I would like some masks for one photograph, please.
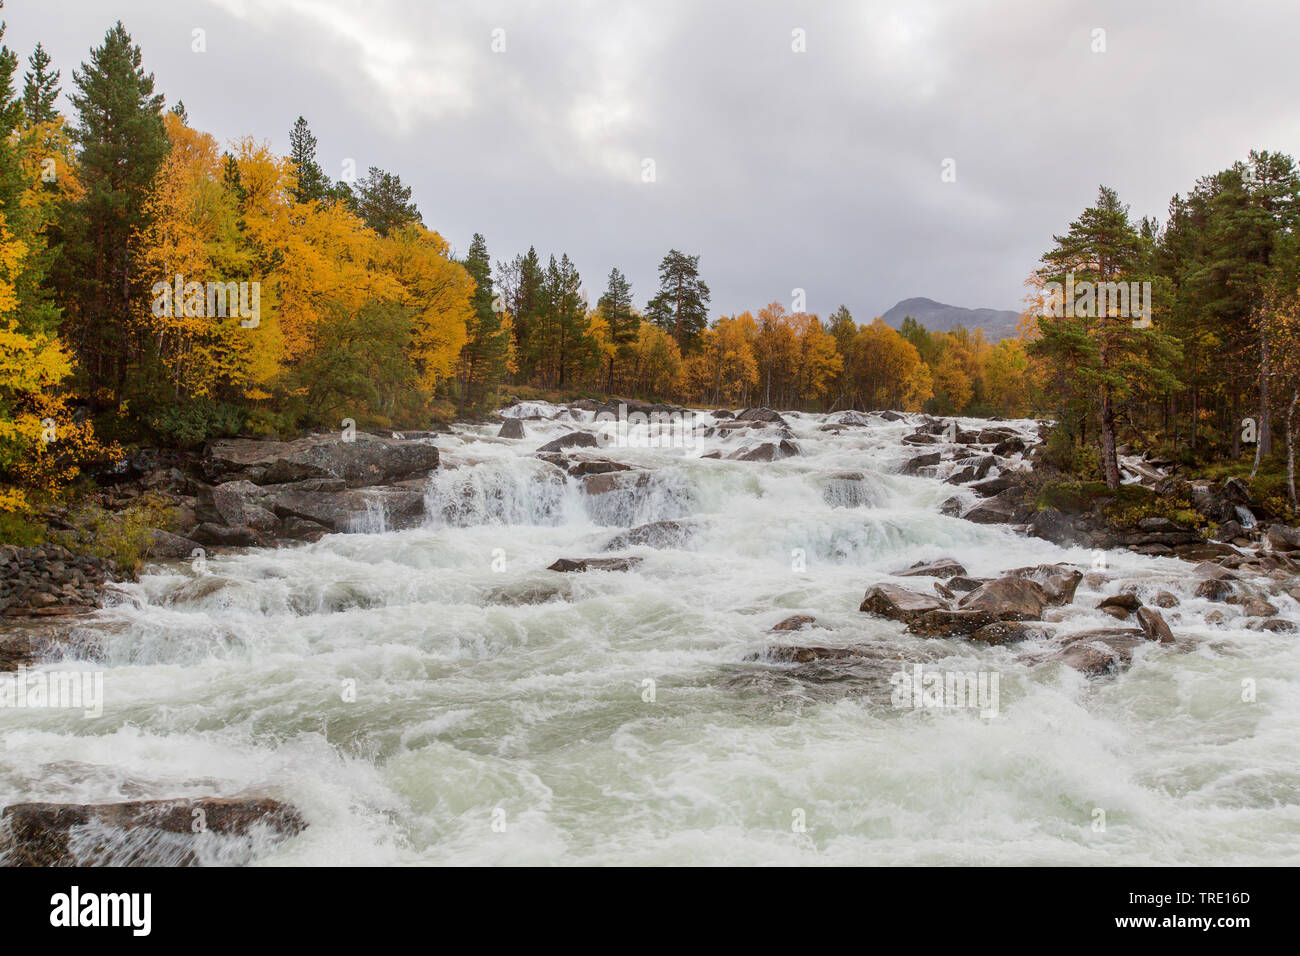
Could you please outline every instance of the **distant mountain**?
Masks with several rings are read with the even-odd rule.
[[[901,301],[881,315],[885,322],[896,329],[900,327],[905,317],[910,316],[931,331],[950,331],[960,325],[972,330],[976,328],[982,329],[986,340],[996,341],[1016,334],[1020,316],[1018,312],[1010,310],[972,309],[944,304],[924,297],[915,297]]]

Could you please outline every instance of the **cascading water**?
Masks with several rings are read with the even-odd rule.
[[[1097,555],[939,513],[950,496],[974,504],[974,492],[945,482],[947,462],[931,477],[901,475],[915,421],[787,415],[800,455],[766,463],[725,458],[770,437],[716,433],[691,450],[615,446],[578,450],[633,468],[582,479],[532,455],[542,443],[593,423],[591,414],[536,403],[514,409],[529,437],[499,442],[488,427],[464,426],[442,439],[448,465],[429,479],[424,527],[394,532],[374,513],[353,533],[298,547],[210,556],[202,571],[183,563],[152,568],[98,616],[97,639],[73,654],[77,666],[104,669],[103,714],[0,710],[0,801],[86,802],[265,793],[295,805],[309,825],[299,836],[250,854],[265,864],[570,863],[1280,863],[1300,861],[1300,644],[1294,636],[1251,630],[1236,616],[1214,627],[1183,561],[1107,551],[1105,572],[1084,582],[1060,627],[1080,630],[1114,624],[1095,605],[1127,583],[1172,592],[1182,603],[1167,614],[1181,644],[1140,647],[1129,671],[1100,681],[1039,661],[1041,644],[993,646],[918,637],[857,609],[866,587],[886,579],[927,591],[933,580],[889,576],[916,561],[951,555],[976,576],[1057,560],[1096,568]],[[890,700],[889,675],[917,664],[1000,676],[999,711],[902,709]],[[780,643],[872,648],[853,664],[791,665],[768,652]],[[628,572],[553,573],[554,560],[616,555],[643,559]],[[242,845],[201,851],[206,862],[244,862],[252,851]],[[816,618],[817,629],[773,634],[772,625],[796,613]],[[1300,603],[1278,596],[1280,616],[1300,621]],[[1243,703],[1243,680],[1257,683],[1257,699]],[[1029,438],[1035,423],[1010,423]]]

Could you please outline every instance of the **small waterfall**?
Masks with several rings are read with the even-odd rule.
[[[488,524],[517,525],[561,525],[575,508],[575,501],[563,472],[551,465],[533,458],[517,458],[506,460],[481,463],[452,470],[436,472],[432,477],[425,497],[427,524],[434,527],[469,527]]]
[[[1248,508],[1239,505],[1235,507],[1235,512],[1243,529],[1249,530],[1257,526],[1257,521],[1253,513]]]

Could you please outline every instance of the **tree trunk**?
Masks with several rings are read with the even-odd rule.
[[[1295,419],[1298,405],[1300,405],[1300,386],[1293,389],[1293,395],[1287,411],[1286,426],[1287,476],[1289,501],[1293,510],[1297,508],[1297,495],[1295,481],[1295,453],[1294,449]]]
[[[1252,480],[1256,477],[1262,461],[1272,452],[1271,407],[1269,382],[1271,374],[1271,352],[1269,338],[1266,331],[1261,330],[1260,339],[1260,365],[1258,385],[1259,391],[1259,406],[1256,450],[1251,475]]]
[[[1100,437],[1102,464],[1104,479],[1108,488],[1114,490],[1120,486],[1120,475],[1117,458],[1115,431],[1115,416],[1112,396],[1109,386],[1103,386]]]

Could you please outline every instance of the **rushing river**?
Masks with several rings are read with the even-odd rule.
[[[496,427],[463,426],[437,439],[446,465],[429,479],[425,527],[386,532],[377,513],[362,533],[328,536],[315,544],[210,557],[202,570],[181,562],[153,567],[103,612],[103,647],[76,666],[104,671],[104,712],[96,718],[69,711],[0,710],[0,801],[104,802],[181,796],[268,794],[297,806],[309,827],[259,855],[258,864],[1294,864],[1300,861],[1300,636],[1249,630],[1238,616],[1211,626],[1188,563],[1115,551],[1100,556],[939,513],[953,493],[973,505],[974,494],[936,478],[900,475],[914,420],[820,430],[833,416],[786,414],[802,455],[770,463],[701,458],[715,448],[727,456],[746,440],[712,437],[693,450],[614,447],[587,451],[652,470],[633,492],[592,496],[533,455],[540,444],[591,423],[591,413],[523,406],[559,420],[527,420],[524,441],[496,440]],[[1029,564],[1069,561],[1093,572],[1061,615],[1062,630],[1117,626],[1095,606],[1129,582],[1171,590],[1182,603],[1166,613],[1179,644],[1142,646],[1126,672],[1097,679],[1040,659],[1051,649],[1033,643],[992,646],[917,637],[857,609],[868,585],[886,580],[929,592],[934,579],[889,577],[912,562],[952,556],[978,577]],[[888,677],[914,666],[998,675],[998,709],[896,707]],[[666,547],[630,546],[607,553],[643,558],[631,571],[549,572],[556,559],[595,557],[620,530],[665,519],[683,519],[692,534]],[[779,663],[760,655],[775,644],[873,645],[868,662]],[[773,624],[801,613],[827,628],[772,634]],[[1300,621],[1300,603],[1280,595],[1280,615]],[[1243,681],[1254,681],[1256,700],[1243,702]],[[1032,437],[1036,423],[1010,423]]]

